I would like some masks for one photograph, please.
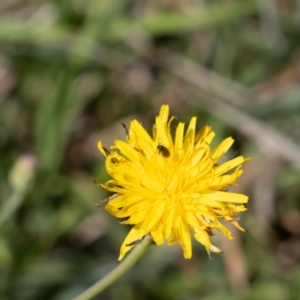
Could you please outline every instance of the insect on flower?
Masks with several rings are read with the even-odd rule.
[[[157,147],[159,154],[160,154],[165,157],[169,157],[170,155],[170,151],[167,149],[169,148],[167,148],[161,144],[160,143]]]
[[[147,235],[148,236],[150,235],[148,234],[145,235],[138,239],[126,245],[127,246],[134,246],[143,242]]]

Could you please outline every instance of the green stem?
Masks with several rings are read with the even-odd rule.
[[[3,227],[4,223],[10,219],[11,217],[20,206],[21,205],[23,201],[25,196],[25,192],[22,192],[16,191],[5,201],[0,210],[0,228]]]
[[[82,293],[72,300],[87,300],[91,299],[101,292],[106,288],[113,283],[118,279],[133,266],[136,262],[144,253],[152,241],[152,238],[147,236],[141,244],[135,246],[133,250],[129,254],[126,259],[122,262],[114,269],[108,274]]]

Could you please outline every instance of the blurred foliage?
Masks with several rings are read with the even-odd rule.
[[[96,299],[184,299],[221,300],[300,299],[300,178],[299,174],[300,136],[300,3],[292,0],[166,0],[162,1],[114,0],[63,1],[53,0],[1,0],[0,5],[0,279],[0,299],[15,300],[32,299],[71,299],[106,274],[116,265],[120,245],[128,230],[94,204],[108,195],[90,181],[94,177],[101,182],[108,178],[104,171],[103,160],[95,146],[100,138],[108,147],[115,136],[126,136],[119,123],[138,117],[149,129],[162,102],[170,104],[173,115],[184,121],[197,114],[199,126],[206,121],[213,126],[220,140],[231,134],[236,140],[232,156],[240,152],[253,158],[240,181],[239,190],[250,195],[249,209],[241,218],[246,233],[234,232],[235,241],[226,241],[217,234],[215,244],[225,249],[211,264],[202,246],[194,242],[194,256],[189,262],[183,259],[179,247],[152,247],[131,271]],[[259,127],[250,134],[248,130],[253,124]],[[227,108],[241,112],[232,116]],[[217,98],[220,105],[210,105]],[[266,147],[269,140],[276,146]]]

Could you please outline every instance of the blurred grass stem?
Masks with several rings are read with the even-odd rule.
[[[86,300],[91,299],[100,293],[117,280],[131,268],[144,253],[148,247],[152,242],[152,238],[147,236],[146,236],[144,240],[141,244],[135,246],[134,248],[129,254],[125,260],[123,261],[114,269],[108,274],[82,293],[72,300]]]
[[[220,76],[199,66],[191,60],[179,55],[172,54],[170,51],[165,50],[161,52],[161,58],[167,71],[177,77],[194,87],[197,97],[189,99],[189,102],[219,118],[255,142],[263,152],[278,154],[300,170],[300,160],[299,143],[290,136],[264,121],[253,116],[246,111],[246,102],[251,100],[246,88],[242,93],[243,87],[231,81],[229,83]]]
[[[22,203],[25,196],[25,192],[15,191],[5,202],[2,206],[0,212],[1,210],[0,217],[0,229],[6,221],[10,219],[10,218],[19,207]]]
[[[19,157],[16,161],[9,173],[8,179],[9,183],[12,188],[12,193],[10,197],[4,202],[0,208],[0,229],[6,221],[8,221],[21,205],[26,195],[29,186],[35,174],[36,162],[36,158],[32,155],[28,154]]]

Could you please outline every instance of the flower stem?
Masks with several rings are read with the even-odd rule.
[[[113,283],[118,279],[127,271],[132,267],[143,254],[151,243],[153,241],[151,237],[146,236],[141,244],[135,246],[133,250],[127,255],[126,259],[122,262],[114,269],[108,274],[93,285],[82,293],[72,300],[87,300],[91,299],[101,292],[106,288]]]

